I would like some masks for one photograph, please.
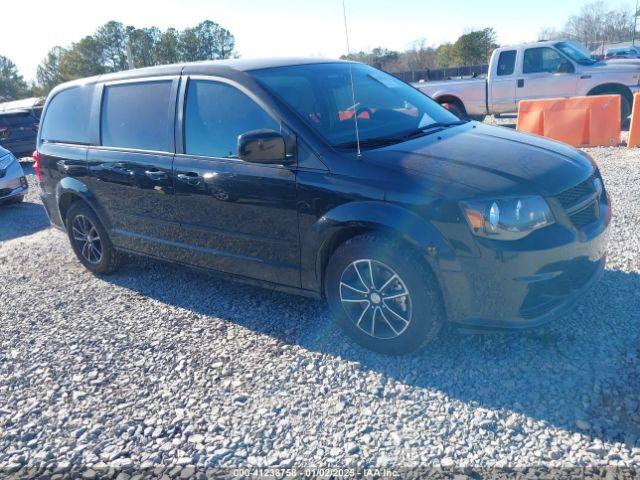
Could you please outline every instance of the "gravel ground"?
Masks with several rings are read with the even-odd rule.
[[[394,359],[365,351],[346,339],[329,321],[323,303],[232,283],[155,262],[136,259],[115,275],[97,278],[84,270],[74,257],[64,234],[49,227],[31,169],[29,178],[32,188],[25,203],[0,209],[0,476],[72,472],[79,468],[92,468],[85,475],[147,472],[187,477],[197,467],[275,466],[472,467],[565,467],[622,466],[640,468],[640,294],[640,240],[636,226],[640,220],[640,149],[588,149],[601,167],[615,210],[607,269],[600,285],[580,302],[574,314],[535,332],[464,335],[451,330],[419,354]]]

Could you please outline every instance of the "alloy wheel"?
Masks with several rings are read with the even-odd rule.
[[[340,283],[340,300],[344,310],[352,322],[361,330],[372,337],[380,339],[390,339],[400,336],[410,325],[412,317],[412,303],[410,293],[400,275],[387,265],[381,262],[371,259],[359,259],[349,264],[342,273]]]
[[[72,225],[72,233],[74,241],[78,250],[84,259],[91,264],[99,264],[102,259],[102,243],[98,232],[95,226],[90,219],[83,215],[78,215],[74,217]]]

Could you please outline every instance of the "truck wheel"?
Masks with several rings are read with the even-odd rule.
[[[413,352],[436,337],[444,323],[444,311],[437,282],[422,258],[403,245],[374,234],[364,234],[348,240],[333,253],[325,272],[325,294],[332,313],[345,331],[354,341],[367,348],[385,354],[397,355]]]
[[[612,95],[619,94],[621,99],[621,128],[625,128],[628,124],[629,118],[632,112],[633,100],[633,95],[630,91],[626,90],[622,87],[610,86],[611,87],[597,88],[588,94],[589,96],[598,95]]]
[[[624,128],[626,127],[632,112],[633,104],[633,98],[629,99],[626,95],[621,95],[621,127]]]
[[[446,101],[439,104],[448,110],[453,114],[459,118],[464,120],[468,119],[466,112],[463,106],[459,104],[459,102],[452,101],[450,102]]]
[[[104,227],[92,209],[83,202],[79,201],[72,204],[66,216],[66,226],[71,245],[77,257],[84,266],[94,274],[107,274],[116,271],[121,264],[122,256],[113,246]]]

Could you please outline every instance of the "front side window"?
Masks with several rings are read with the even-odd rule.
[[[497,71],[497,75],[500,76],[512,75],[514,73],[516,57],[516,50],[510,50],[501,52],[499,57]]]
[[[542,72],[553,73],[557,73],[561,71],[561,66],[567,62],[558,52],[551,48],[545,47],[533,48],[525,50],[524,56],[523,73],[538,73]]]
[[[94,85],[86,85],[63,90],[56,94],[49,102],[45,115],[44,122],[41,128],[41,137],[43,141],[83,144],[90,144],[90,130],[89,132],[91,109],[94,89]]]
[[[171,99],[171,81],[155,81],[157,82],[130,83],[105,86],[103,96],[101,118],[101,131],[102,145],[107,146],[165,152],[170,150],[170,138],[174,125],[170,125],[169,106]]]
[[[191,80],[188,85],[185,106],[185,122],[184,127],[185,153],[193,155],[227,158],[237,157],[237,141],[239,135],[253,130],[264,129],[280,131],[280,125],[254,101],[244,93],[229,84],[206,80]]]
[[[338,63],[318,63],[256,70],[249,73],[268,91],[285,104],[331,145],[337,148],[354,148],[355,136],[355,119],[357,119],[360,143],[373,147],[381,142],[400,142],[413,132],[434,123],[450,123],[459,121],[459,119],[422,93],[394,77],[374,68],[360,64]],[[350,82],[353,77],[353,90]]]

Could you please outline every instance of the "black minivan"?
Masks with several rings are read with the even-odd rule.
[[[359,63],[310,59],[230,60],[155,67],[106,75],[65,84],[51,92],[44,108],[35,157],[46,209],[53,224],[67,232],[75,253],[84,266],[98,275],[116,270],[125,253],[140,254],[221,273],[241,280],[294,293],[325,298],[347,333],[364,346],[385,353],[409,353],[435,337],[446,321],[470,329],[527,328],[561,317],[604,271],[611,207],[599,170],[586,153],[546,139],[458,118],[417,90],[386,73]]]

